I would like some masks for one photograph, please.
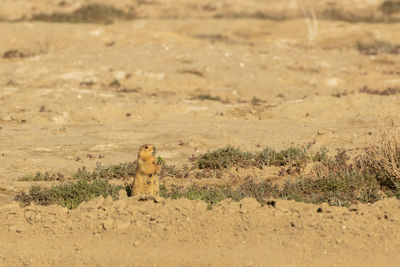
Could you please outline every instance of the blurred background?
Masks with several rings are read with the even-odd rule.
[[[172,164],[183,165],[191,155],[227,145],[253,150],[267,145],[279,149],[293,145],[311,149],[344,147],[355,150],[369,142],[379,130],[398,125],[399,117],[400,68],[399,64],[400,42],[400,1],[386,0],[264,0],[195,1],[187,0],[47,0],[2,0],[0,7],[0,155],[0,181],[7,184],[19,176],[38,171],[53,170],[67,172],[82,166],[94,167],[97,163],[108,164],[135,160],[138,147],[144,143],[154,143],[162,157]]]

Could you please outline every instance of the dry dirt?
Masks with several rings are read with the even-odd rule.
[[[255,199],[245,199],[240,202],[223,201],[211,210],[207,210],[207,206],[203,201],[177,200],[166,200],[156,204],[152,201],[140,201],[127,197],[117,201],[100,197],[84,204],[72,211],[58,206],[43,207],[32,205],[23,209],[13,203],[0,207],[0,217],[1,221],[0,264],[12,266],[24,265],[43,266],[194,266],[396,266],[400,258],[399,254],[400,200],[389,199],[370,205],[357,205],[350,209],[304,204],[288,201],[276,201],[275,206],[260,206]],[[320,208],[322,212],[316,212]]]
[[[275,206],[260,207],[252,198],[237,203],[226,201],[208,211],[203,202],[185,200],[153,202],[126,198],[115,202],[99,198],[70,211],[59,206],[22,208],[12,199],[18,191],[27,189],[33,183],[17,182],[18,177],[38,171],[72,172],[82,166],[92,168],[98,161],[105,165],[135,160],[138,147],[145,143],[154,143],[160,155],[170,164],[182,166],[190,156],[228,145],[254,151],[267,145],[277,149],[300,145],[315,150],[325,146],[331,151],[343,146],[356,152],[375,139],[386,127],[399,127],[400,117],[400,71],[400,52],[365,55],[357,51],[357,43],[387,42],[395,46],[400,44],[400,23],[374,23],[319,19],[316,32],[311,21],[301,17],[310,13],[311,1],[305,1],[305,14],[299,1],[210,1],[114,1],[117,8],[134,9],[137,19],[106,24],[72,24],[28,21],[35,14],[72,11],[84,4],[104,1],[24,1],[3,0],[0,10],[0,111],[0,265],[65,266],[95,265],[102,266],[322,266],[396,266],[400,259],[400,202],[391,198],[371,205],[358,205],[351,209],[322,206],[322,212],[316,212],[320,206],[278,200]],[[383,1],[336,1],[336,15],[341,18],[361,21],[372,16],[378,20],[384,18],[379,8]],[[332,18],[330,1],[319,1],[315,3],[317,18]],[[360,92],[363,87],[380,91],[392,88],[393,94],[383,95]],[[207,94],[223,101],[201,100],[197,96]],[[277,170],[272,170],[269,175],[276,177]]]

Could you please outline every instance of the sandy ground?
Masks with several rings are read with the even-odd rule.
[[[80,266],[84,265],[99,266],[397,266],[399,259],[400,201],[393,199],[378,202],[373,205],[356,205],[350,209],[302,204],[288,201],[277,201],[274,206],[260,206],[255,199],[244,199],[239,203],[226,200],[209,210],[203,201],[176,200],[168,200],[157,203],[126,198],[114,202],[110,199],[100,198],[81,205],[77,210],[68,210],[59,206],[42,207],[32,205],[22,209],[16,204],[10,204],[0,207],[0,218],[2,222],[0,226],[0,264],[12,266],[28,265],[39,266]]]
[[[279,149],[294,145],[315,148],[326,147],[332,151],[342,146],[356,152],[376,138],[383,129],[400,126],[400,95],[376,95],[359,92],[364,87],[381,91],[391,88],[400,88],[400,55],[385,53],[366,55],[356,50],[357,42],[368,43],[383,41],[396,45],[400,43],[400,23],[353,23],[335,20],[319,20],[316,36],[309,31],[298,4],[285,16],[293,19],[280,21],[254,18],[254,12],[266,3],[254,1],[223,2],[208,13],[204,11],[205,1],[202,10],[181,2],[174,9],[171,0],[134,6],[140,18],[130,21],[118,21],[112,24],[65,24],[25,21],[0,23],[0,182],[0,264],[5,265],[88,265],[109,266],[115,265],[232,266],[319,266],[323,265],[354,266],[395,266],[399,259],[399,238],[400,201],[385,200],[372,205],[361,205],[352,210],[339,208],[317,214],[318,206],[281,201],[275,206],[258,207],[254,200],[243,200],[241,204],[225,202],[210,212],[203,203],[184,200],[155,203],[126,199],[113,203],[98,198],[71,212],[57,206],[20,208],[12,199],[18,191],[27,189],[31,184],[16,181],[18,177],[38,171],[72,172],[83,166],[92,168],[98,161],[105,165],[135,160],[138,147],[145,143],[155,143],[160,154],[169,164],[184,165],[190,156],[228,145],[254,150],[267,145]],[[31,18],[33,14],[77,9],[84,1],[58,1],[66,3],[43,6],[44,1],[11,1],[0,8],[1,17],[7,19]],[[369,1],[356,14],[375,14],[378,19],[382,14],[376,9],[383,1]],[[283,11],[271,2],[271,7],[262,9],[264,13],[280,15]],[[199,100],[198,95],[218,97],[223,101]],[[233,16],[235,9],[252,16]],[[317,14],[323,14],[324,5],[316,6]],[[115,1],[122,9],[129,1]],[[349,5],[340,9],[345,13]]]

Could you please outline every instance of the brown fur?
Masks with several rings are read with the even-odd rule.
[[[159,179],[158,174],[160,170],[160,165],[157,164],[156,152],[156,148],[152,144],[142,145],[139,150],[137,162],[137,167],[135,177],[132,186],[132,196],[141,195],[145,194],[155,196],[159,194]]]

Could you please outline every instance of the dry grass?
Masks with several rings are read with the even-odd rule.
[[[392,129],[382,134],[376,145],[372,145],[366,148],[365,155],[362,159],[364,166],[372,173],[376,174],[377,178],[381,183],[385,184],[390,183],[394,185],[400,183],[400,131]]]

